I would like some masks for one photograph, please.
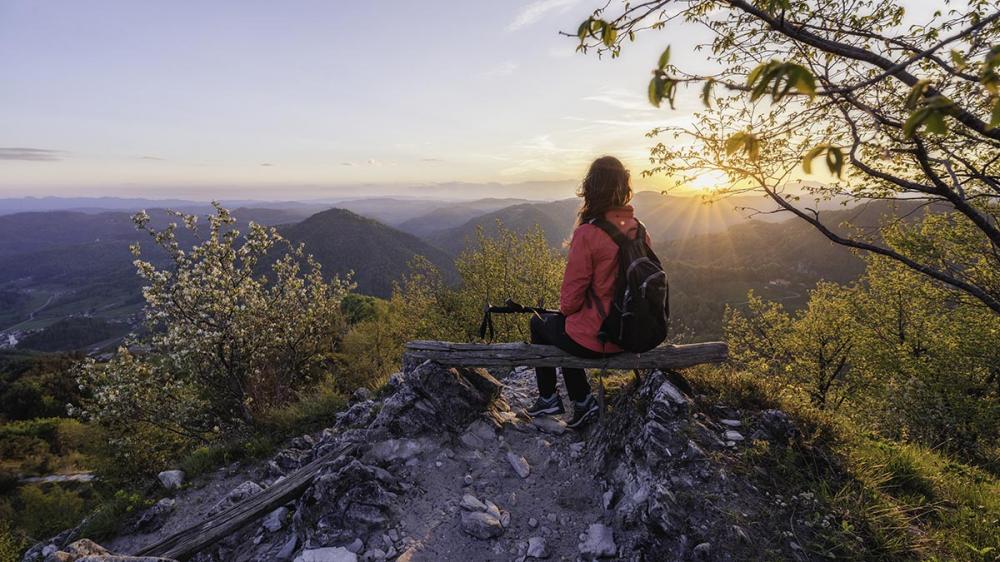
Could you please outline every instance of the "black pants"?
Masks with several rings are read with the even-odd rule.
[[[554,346],[575,356],[586,358],[602,358],[604,354],[583,347],[565,333],[565,316],[558,313],[532,316],[530,324],[531,343]],[[570,398],[578,402],[584,400],[591,391],[584,369],[576,368],[562,368],[563,377]],[[535,367],[539,396],[550,396],[556,393],[556,367]]]

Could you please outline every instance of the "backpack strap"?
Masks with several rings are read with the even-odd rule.
[[[621,246],[629,241],[628,237],[623,233],[611,222],[603,218],[594,218],[587,223],[596,226],[609,235],[618,246]],[[639,222],[640,228],[644,229]]]
[[[637,233],[636,240],[640,240],[645,246],[646,238],[646,228],[643,222],[637,219],[635,219],[638,225],[637,229]]]

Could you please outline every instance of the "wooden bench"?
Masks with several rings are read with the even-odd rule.
[[[406,343],[406,355],[412,360],[431,360],[446,366],[489,367],[511,367],[520,366],[543,367],[566,367],[600,369],[604,368],[629,370],[644,369],[680,369],[700,364],[725,362],[728,357],[728,345],[723,342],[715,342],[661,346],[643,354],[621,353],[598,359],[587,359],[573,356],[552,346],[518,343],[499,343],[493,344],[459,343],[425,340],[419,340]]]

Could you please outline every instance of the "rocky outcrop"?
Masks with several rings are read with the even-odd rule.
[[[392,394],[385,399],[381,409],[370,426],[372,430],[403,436],[411,436],[429,432],[460,431],[471,421],[482,414],[506,408],[500,403],[501,384],[484,369],[446,368],[429,361],[416,366],[410,371],[393,375],[389,383]]]
[[[39,556],[46,562],[178,562],[171,559],[155,557],[136,557],[125,555],[115,554],[98,544],[88,539],[80,539],[69,544],[60,549],[53,544],[45,545],[35,556]]]
[[[520,368],[498,378],[481,369],[451,369],[426,361],[393,376],[383,399],[359,390],[333,428],[294,439],[262,465],[231,470],[226,485],[210,497],[196,485],[184,486],[134,519],[130,532],[145,537],[140,546],[176,529],[183,515],[219,513],[264,491],[313,460],[325,459],[300,496],[271,507],[256,523],[193,556],[194,562],[250,561],[487,560],[572,559],[587,560],[735,560],[761,558],[794,559],[805,557],[782,534],[757,524],[756,532],[770,533],[764,545],[754,534],[754,520],[776,520],[773,500],[755,488],[751,475],[741,470],[740,452],[763,439],[773,446],[789,445],[799,433],[791,419],[781,411],[746,412],[726,408],[708,413],[693,398],[693,390],[675,373],[653,372],[619,392],[602,426],[579,432],[552,418],[530,419],[518,413],[534,399],[533,371]],[[44,554],[36,546],[33,562],[39,562],[79,537],[67,533]]]
[[[295,506],[294,529],[300,540],[311,547],[346,546],[358,537],[364,541],[388,528],[396,517],[396,505],[401,487],[397,478],[382,468],[365,464],[358,460],[348,457],[341,457],[326,467]]]

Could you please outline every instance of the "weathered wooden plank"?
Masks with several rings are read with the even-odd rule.
[[[220,513],[197,524],[177,532],[136,552],[135,556],[155,556],[180,560],[185,560],[218,541],[236,532],[246,525],[258,520],[271,511],[302,494],[312,481],[314,476],[327,464],[339,456],[347,453],[356,444],[348,444],[335,451],[314,460],[260,493]]]
[[[461,343],[426,340],[419,340],[406,343],[406,354],[412,360],[431,360],[450,366],[507,367],[524,366],[628,369],[678,369],[706,363],[720,363],[728,359],[728,345],[724,342],[716,342],[662,346],[642,354],[624,353],[609,356],[603,359],[587,359],[573,356],[553,346],[518,343],[499,343],[495,344]]]

